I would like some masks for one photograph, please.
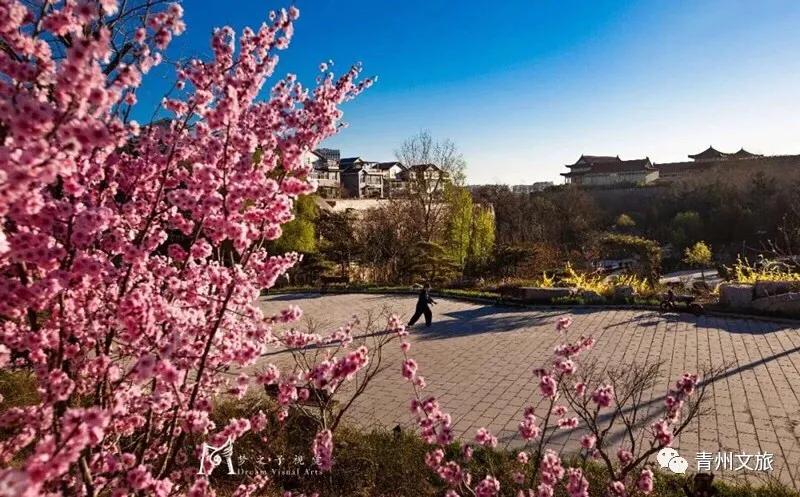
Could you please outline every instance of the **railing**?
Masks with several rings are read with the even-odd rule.
[[[321,180],[332,180],[339,181],[339,172],[313,171],[310,176],[311,178]]]

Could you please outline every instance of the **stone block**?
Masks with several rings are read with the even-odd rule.
[[[635,291],[633,287],[629,285],[620,285],[614,287],[613,299],[617,302],[625,302],[631,299],[636,295]]]
[[[600,294],[594,291],[582,290],[577,293],[577,296],[586,304],[602,304],[606,302],[606,298]]]
[[[800,290],[800,282],[790,281],[762,281],[756,283],[754,287],[754,298],[756,299],[783,294],[791,292],[796,292]]]
[[[728,283],[724,283],[719,286],[720,304],[734,308],[746,308],[750,307],[753,297],[753,285]]]
[[[751,308],[765,312],[772,312],[792,316],[800,316],[800,292],[791,292],[782,294],[759,298],[752,301]]]

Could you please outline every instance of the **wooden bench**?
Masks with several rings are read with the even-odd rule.
[[[350,282],[348,276],[329,276],[323,275],[320,279],[320,292],[324,293],[328,290],[330,286],[335,285],[347,286]]]

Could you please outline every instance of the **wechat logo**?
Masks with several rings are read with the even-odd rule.
[[[689,464],[687,460],[679,455],[679,453],[674,449],[670,447],[665,447],[657,454],[657,460],[662,468],[667,468],[674,473],[679,474],[685,474]]]

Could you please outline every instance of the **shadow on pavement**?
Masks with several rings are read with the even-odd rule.
[[[432,325],[428,327],[419,323],[412,328],[417,336],[424,339],[442,339],[459,336],[466,336],[484,333],[516,331],[528,327],[554,323],[554,318],[569,312],[565,310],[534,311],[527,309],[489,305],[485,305],[475,308],[446,312],[438,316],[434,305],[434,316]],[[440,316],[445,316],[450,319],[437,319]]]
[[[639,314],[631,318],[606,325],[604,329],[619,327],[630,324],[641,327],[653,327],[663,324],[669,325],[680,323],[687,323],[693,325],[701,333],[703,328],[713,328],[731,333],[758,334],[772,333],[784,330],[792,330],[800,328],[800,323],[773,321],[766,319],[750,318],[734,316],[710,315],[704,315],[696,316],[692,314],[670,312],[666,313],[656,312],[648,312]]]
[[[750,370],[795,353],[800,353],[800,346],[798,346],[761,359],[744,364],[731,367],[709,378],[704,379],[698,383],[698,387],[704,386],[708,387],[719,381],[735,375],[744,371]],[[666,395],[666,391],[662,394],[654,397],[648,401],[642,402],[639,406],[636,425],[646,431],[648,426],[664,416],[664,402]],[[610,447],[620,443],[628,436],[621,421],[616,420],[614,427],[606,437],[606,442]],[[586,430],[556,430],[549,442],[555,445],[563,444],[573,433],[584,433]],[[599,426],[605,426],[614,415],[613,410],[598,416],[598,422]],[[713,391],[707,389],[703,408],[713,408],[714,398]],[[499,438],[502,443],[507,444],[518,440],[518,434],[511,434]],[[633,413],[633,407],[622,409],[625,414]],[[676,378],[669,378],[671,386]],[[522,420],[522,410],[518,419]]]
[[[260,300],[264,302],[292,301],[299,300],[304,300],[315,299],[327,296],[329,295],[317,292],[312,293],[297,293],[275,294],[268,294],[261,297]]]

